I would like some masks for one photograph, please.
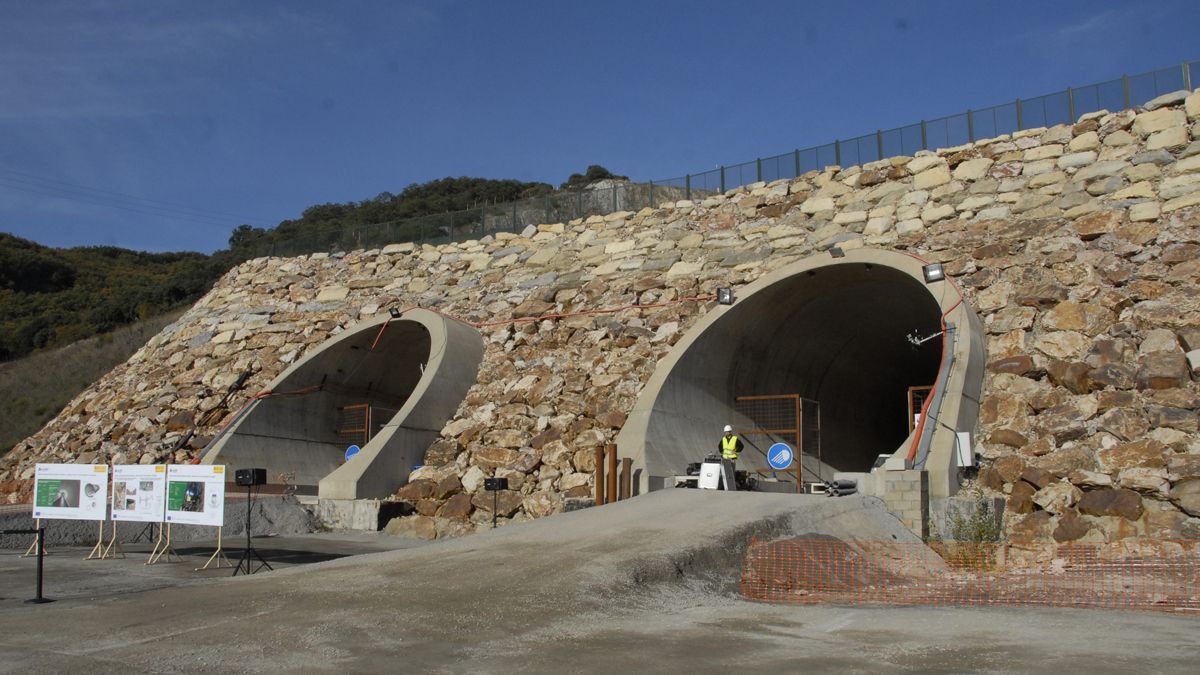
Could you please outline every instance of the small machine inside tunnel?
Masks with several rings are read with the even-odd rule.
[[[634,445],[638,422],[644,422],[642,443],[648,489],[670,486],[669,478],[715,450],[722,424],[732,424],[750,443],[738,461],[738,468],[769,472],[764,451],[776,440],[799,446],[804,481],[830,480],[835,472],[866,472],[905,445],[913,429],[912,395],[934,385],[943,356],[942,307],[953,305],[958,296],[946,283],[928,284],[921,278],[920,264],[901,254],[881,253],[911,262],[916,272],[851,256],[835,259],[739,292],[740,299],[676,346],[675,359],[647,389],[630,419],[636,422],[617,444]],[[780,434],[780,424],[763,419],[743,402],[790,397],[797,412]],[[816,436],[801,429],[819,430]]]

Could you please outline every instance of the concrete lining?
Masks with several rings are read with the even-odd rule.
[[[205,453],[203,463],[223,463],[237,468],[253,466],[267,468],[272,482],[279,473],[295,473],[296,483],[311,492],[315,485],[321,498],[346,499],[387,497],[405,482],[412,466],[422,463],[424,454],[475,381],[483,352],[482,338],[473,328],[428,310],[412,309],[397,320],[383,317],[356,325],[323,344],[283,372],[268,388],[278,395],[256,400]],[[336,438],[336,410],[341,405],[367,403],[396,412],[388,419],[373,419],[373,437],[350,462],[344,462],[345,445]]]
[[[618,453],[632,458],[641,492],[660,488],[688,464],[715,450],[722,425],[746,426],[748,422],[733,411],[734,396],[796,393],[821,403],[822,461],[838,471],[869,471],[878,454],[907,454],[907,387],[933,384],[941,355],[941,337],[915,347],[906,336],[926,337],[939,332],[941,314],[958,329],[947,393],[941,412],[931,415],[955,430],[974,430],[984,362],[982,326],[948,282],[924,283],[921,260],[905,254],[873,249],[853,249],[837,259],[824,252],[780,269],[738,290],[738,299],[732,306],[716,306],[692,326],[655,370],[617,439]],[[957,489],[954,432],[938,423],[928,461],[931,496],[946,496]],[[760,453],[748,447],[738,465],[754,468],[766,466]]]

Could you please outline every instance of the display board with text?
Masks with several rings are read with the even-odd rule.
[[[165,516],[165,502],[167,469],[166,465],[113,465],[113,472],[111,518],[115,521],[162,522]]]
[[[108,494],[108,467],[103,465],[59,464],[37,464],[35,473],[33,517],[37,519],[106,520],[109,505]]]
[[[224,465],[169,465],[167,469],[166,514],[166,522],[171,523],[222,526],[224,517],[225,469]]]

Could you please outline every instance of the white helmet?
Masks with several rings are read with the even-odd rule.
[[[734,431],[732,426],[728,424],[724,426],[724,432],[730,432]]]

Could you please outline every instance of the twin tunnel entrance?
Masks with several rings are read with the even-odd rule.
[[[742,289],[737,303],[713,310],[694,326],[659,365],[617,438],[618,452],[633,458],[641,492],[667,486],[670,478],[715,449],[724,423],[747,431],[757,425],[735,398],[785,393],[805,403],[805,416],[819,415],[819,451],[805,446],[806,477],[830,478],[833,471],[869,471],[880,455],[896,452],[910,437],[910,387],[934,384],[942,359],[941,316],[948,306],[946,282],[928,286],[920,278],[920,264],[899,253],[854,251],[839,260],[823,255],[779,270]],[[327,342],[272,382],[272,395],[254,402],[209,449],[203,461],[268,468],[269,475],[293,474],[298,485],[316,488],[323,499],[385,498],[402,485],[476,381],[483,352],[483,340],[473,328],[426,310],[411,310],[400,319],[370,321]],[[947,428],[971,430],[977,405],[982,346],[976,329],[958,338],[958,377],[949,377]],[[344,461],[345,439],[338,436],[337,410],[356,405],[375,411],[369,441],[352,461]],[[744,453],[738,468],[766,468],[764,438]],[[973,315],[960,306],[960,324],[978,324]],[[978,372],[967,378],[968,365]]]

